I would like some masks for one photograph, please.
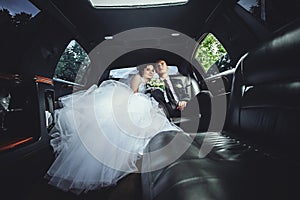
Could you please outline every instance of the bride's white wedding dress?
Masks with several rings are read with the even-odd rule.
[[[141,156],[146,145],[153,136],[162,131],[172,130],[181,131],[181,129],[168,121],[163,112],[155,101],[145,94],[145,85],[141,85],[138,93],[133,93],[130,87],[123,83],[117,81],[109,80],[103,82],[99,87],[94,85],[87,90],[78,92],[61,98],[63,108],[56,111],[56,131],[52,133],[51,145],[52,145],[57,157],[52,165],[49,169],[46,176],[49,180],[49,184],[57,187],[65,191],[71,191],[75,193],[80,193],[83,191],[94,190],[99,188],[116,184],[118,180],[130,173],[138,172],[138,168],[136,162]]]

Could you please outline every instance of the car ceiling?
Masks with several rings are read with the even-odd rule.
[[[113,50],[119,51],[138,44],[157,44],[158,46],[165,45],[166,49],[169,47],[181,51],[189,50],[184,53],[191,57],[195,47],[190,48],[190,44],[184,39],[177,38],[176,40],[170,36],[170,32],[179,32],[183,35],[191,39],[195,42],[206,30],[206,26],[210,24],[216,13],[223,10],[225,6],[230,5],[237,0],[191,0],[186,4],[178,6],[170,6],[150,8],[114,9],[95,9],[88,0],[45,0],[41,1],[37,0],[29,0],[41,11],[43,18],[48,19],[42,21],[40,31],[35,34],[27,34],[33,39],[38,38],[31,50],[27,51],[18,47],[20,53],[24,51],[22,63],[20,72],[28,76],[35,74],[40,74],[45,76],[52,77],[58,60],[67,44],[72,39],[76,39],[80,44],[90,55],[95,50],[97,46],[104,41],[104,37],[108,35],[117,35],[125,31],[149,27],[157,27],[171,30],[161,34],[143,34],[138,37],[133,36],[126,38],[126,42],[119,40],[114,40]],[[114,61],[110,67],[120,67],[133,66],[154,61],[161,58],[167,58],[169,64],[173,65],[187,63],[179,56],[156,47],[150,48],[140,46],[137,50],[132,50],[128,51]],[[17,61],[11,63],[11,59],[7,59],[7,66],[13,65],[18,66]],[[45,66],[38,68],[28,70],[28,66]],[[94,67],[102,66],[108,67],[108,65],[98,65]],[[52,25],[57,22],[57,27]],[[42,57],[40,56],[42,51]]]
[[[71,28],[76,37],[80,38],[86,49],[90,50],[98,44],[108,35],[114,35],[127,30],[143,27],[158,27],[171,29],[175,31],[183,33],[192,38],[198,38],[205,22],[216,6],[221,1],[215,0],[190,0],[187,4],[179,6],[171,6],[152,8],[115,9],[95,9],[88,0],[78,0],[74,1],[68,0],[47,0],[43,1],[31,0],[38,8],[58,18]]]

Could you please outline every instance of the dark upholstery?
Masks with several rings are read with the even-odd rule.
[[[146,200],[178,199],[182,200],[207,199],[227,200],[262,199],[298,199],[298,181],[300,177],[300,164],[298,144],[300,137],[300,123],[299,119],[300,113],[300,66],[298,62],[300,49],[300,28],[278,37],[249,52],[238,64],[233,81],[231,97],[227,119],[228,129],[220,133],[203,132],[193,135],[188,139],[183,139],[181,145],[192,143],[180,158],[163,168],[147,172],[142,174],[143,193]],[[161,133],[151,140],[146,151],[158,149],[169,143],[176,134],[171,133]],[[142,166],[154,169],[157,163],[164,162],[168,159],[168,154],[162,154],[158,156],[145,160]]]
[[[300,63],[297,64],[300,50],[300,29],[299,29],[273,40],[250,52],[240,63],[236,71],[233,83],[229,113],[230,126],[232,132],[243,135],[257,143],[270,146],[279,145],[284,145],[284,148],[289,148],[296,144],[300,140],[299,131],[300,126],[298,118],[300,111]]]

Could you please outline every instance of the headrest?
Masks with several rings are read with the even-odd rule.
[[[242,62],[240,62],[241,71],[245,84],[250,85],[254,85],[268,82],[272,82],[288,80],[293,80],[300,79],[300,27],[294,30],[276,38],[272,40],[249,52],[248,54]]]

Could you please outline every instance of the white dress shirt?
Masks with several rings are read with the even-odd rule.
[[[177,101],[175,102],[179,102],[178,98],[174,90],[172,82],[171,82],[169,77],[165,79],[161,78],[159,79],[163,80],[167,80],[167,82],[169,85],[171,91],[173,95],[175,100]],[[164,89],[164,97],[167,103],[169,102],[169,98],[168,100],[166,92]]]

